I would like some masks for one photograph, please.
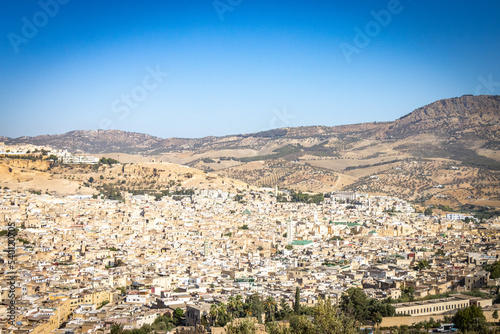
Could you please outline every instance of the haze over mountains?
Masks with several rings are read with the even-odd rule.
[[[392,122],[376,122],[337,126],[312,126],[277,129],[258,133],[199,138],[195,139],[177,138],[165,139],[144,134],[114,130],[72,131],[64,134],[14,138],[0,138],[8,145],[26,143],[51,146],[72,151],[81,150],[87,153],[117,157],[124,162],[147,161],[153,159],[187,165],[204,170],[214,171],[223,176],[237,179],[258,186],[277,186],[308,191],[324,191],[348,189],[364,192],[399,195],[412,199],[421,198],[427,202],[434,200],[456,206],[468,203],[498,206],[500,183],[500,96],[466,96],[440,100],[420,108]]]
[[[165,139],[145,134],[115,130],[78,130],[58,135],[44,135],[33,137],[24,137],[14,138],[0,137],[6,144],[29,143],[39,145],[48,145],[58,148],[66,148],[70,150],[82,150],[88,153],[107,153],[114,152],[152,154],[184,150],[199,150],[237,148],[243,147],[248,138],[255,138],[260,140],[253,144],[254,148],[261,148],[268,144],[269,140],[288,139],[302,139],[306,137],[323,141],[334,138],[377,139],[384,140],[401,139],[420,134],[429,133],[439,136],[443,139],[472,139],[482,141],[497,141],[498,137],[500,105],[500,96],[466,96],[462,97],[440,100],[420,108],[392,122],[379,122],[337,126],[312,126],[289,128],[284,128],[249,134],[232,135],[220,137],[213,136],[195,139],[179,138],[169,138]]]

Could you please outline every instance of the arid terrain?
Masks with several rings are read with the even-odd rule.
[[[78,150],[101,157],[111,157],[127,165],[108,167],[102,166],[96,171],[75,166],[73,172],[66,167],[59,167],[43,172],[44,167],[37,166],[36,171],[27,166],[14,166],[12,161],[3,160],[1,167],[0,185],[15,182],[32,187],[39,183],[38,189],[45,190],[52,183],[69,193],[74,191],[87,192],[108,181],[123,182],[121,189],[163,189],[167,185],[181,185],[185,187],[222,187],[229,191],[248,185],[286,188],[312,192],[322,192],[342,189],[375,194],[389,194],[427,204],[441,204],[456,207],[469,204],[500,207],[500,96],[464,96],[435,102],[414,111],[392,122],[358,124],[332,127],[320,126],[285,128],[250,134],[192,139],[172,138],[164,139],[144,134],[124,132],[115,130],[75,131],[60,135],[0,139],[9,145],[26,143],[51,146],[59,149]],[[95,180],[93,185],[87,182],[91,175]]]
[[[110,198],[114,196],[119,197],[119,192],[158,194],[169,189],[173,191],[177,189],[217,189],[222,191],[235,192],[239,190],[254,188],[243,182],[186,166],[167,163],[159,163],[145,162],[124,164],[74,165],[68,165],[52,164],[46,161],[33,162],[24,160],[12,159],[0,159],[0,186],[4,188],[26,190],[33,192],[58,195],[92,195],[101,193]]]

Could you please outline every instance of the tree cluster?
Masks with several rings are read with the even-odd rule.
[[[486,265],[484,269],[490,272],[490,277],[491,279],[495,279],[500,278],[500,261],[497,261],[490,265]]]
[[[461,309],[459,309],[453,318],[453,322],[457,328],[464,332],[468,332],[475,331],[481,333],[488,333],[488,326],[484,315],[482,309],[474,305]]]
[[[118,164],[119,162],[118,160],[110,158],[103,157],[99,160],[98,164],[100,165],[104,165],[106,164],[110,166],[114,164]]]
[[[382,320],[383,317],[395,316],[395,308],[389,303],[370,298],[359,288],[350,288],[341,296],[340,308],[346,316],[351,316],[356,320],[362,323],[368,321],[374,324],[379,324]]]
[[[138,329],[128,330],[124,330],[122,324],[115,323],[111,325],[110,334],[146,334],[153,333],[157,331],[170,331],[174,328],[180,325],[182,321],[184,316],[183,312],[180,308],[174,309],[174,314],[167,313],[163,315],[157,317],[151,325],[147,324],[143,325]]]

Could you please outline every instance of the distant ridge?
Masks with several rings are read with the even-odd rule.
[[[392,195],[428,205],[444,205],[456,208],[482,206],[500,207],[500,96],[473,96],[469,95],[436,101],[413,111],[392,122],[375,122],[336,126],[310,126],[283,128],[254,133],[202,138],[161,138],[145,134],[115,130],[72,131],[64,134],[0,139],[8,144],[18,144],[27,143],[50,146],[71,151],[81,150],[88,153],[115,158],[124,163],[144,162],[152,160],[184,165],[215,174],[221,179],[239,180],[246,184],[261,187],[275,187],[312,192],[325,192],[335,190],[350,190],[364,193]],[[212,179],[207,179],[200,186],[211,186]],[[5,163],[12,163],[8,158]]]
[[[26,143],[38,145],[47,145],[60,149],[67,149],[71,151],[80,150],[93,154],[117,152],[136,154],[158,154],[179,151],[213,150],[238,147],[244,147],[243,141],[248,138],[255,138],[254,149],[262,148],[270,140],[314,137],[326,139],[331,137],[386,140],[393,139],[402,139],[421,134],[431,133],[443,136],[465,136],[470,140],[484,140],[490,142],[498,142],[500,106],[500,96],[483,95],[479,96],[465,95],[461,97],[440,100],[419,108],[392,122],[375,122],[336,126],[309,126],[277,129],[248,134],[229,135],[220,137],[210,136],[202,138],[168,138],[164,139],[146,134],[116,130],[75,130],[63,134],[13,138],[0,137],[7,144],[19,144]]]
[[[489,132],[499,130],[500,102],[500,96],[476,96],[466,95],[461,97],[449,99],[440,100],[420,108],[394,121],[386,131],[386,135],[402,138],[420,133],[430,132],[444,134],[452,134],[459,131],[478,130],[476,134],[485,139],[490,140],[496,138]]]

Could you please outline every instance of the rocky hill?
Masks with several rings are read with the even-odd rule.
[[[8,144],[29,143],[37,145],[47,145],[62,149],[81,150],[90,153],[106,153],[115,152],[145,154],[155,154],[187,150],[210,150],[245,147],[251,137],[254,148],[262,148],[271,140],[286,139],[290,140],[297,139],[312,138],[322,140],[334,137],[339,138],[351,137],[357,139],[402,139],[420,134],[429,133],[436,135],[453,137],[457,136],[472,136],[476,139],[498,142],[500,96],[475,96],[467,95],[462,97],[440,100],[418,109],[392,122],[379,122],[327,127],[329,126],[313,126],[277,129],[257,133],[218,137],[213,136],[195,139],[179,138],[169,138],[165,139],[145,134],[115,130],[91,130],[87,131],[79,130],[57,135],[45,135],[33,137],[24,137],[14,138],[0,137],[0,139]]]
[[[420,108],[410,113],[391,123],[383,133],[386,138],[403,138],[422,133],[430,133],[448,136],[459,137],[468,133],[479,139],[498,141],[498,135],[500,128],[500,96],[463,96],[458,98],[441,100]]]
[[[392,122],[377,122],[338,126],[312,126],[277,129],[256,133],[192,139],[182,138],[160,138],[144,134],[125,132],[116,130],[74,131],[59,135],[15,138],[2,138],[8,144],[28,143],[109,156],[128,162],[143,162],[151,159],[186,165],[258,186],[277,186],[308,191],[325,191],[345,189],[381,194],[391,194],[427,202],[438,201],[455,207],[468,203],[500,206],[500,96],[466,96],[441,100],[422,107]]]

